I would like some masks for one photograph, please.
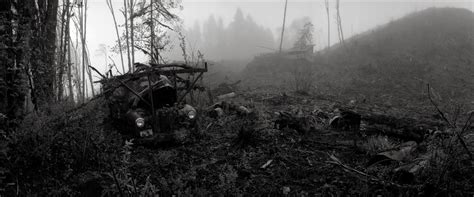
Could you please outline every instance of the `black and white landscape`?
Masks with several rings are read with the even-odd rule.
[[[0,196],[286,196],[474,196],[474,3],[470,1],[413,1],[394,0],[372,1],[337,0],[71,0],[0,0]]]

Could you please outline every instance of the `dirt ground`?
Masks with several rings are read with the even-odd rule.
[[[410,162],[404,161],[393,161],[383,165],[368,165],[378,152],[382,152],[383,148],[375,150],[369,140],[383,135],[369,135],[363,132],[348,131],[330,128],[329,120],[336,115],[335,110],[339,108],[349,108],[357,112],[378,111],[394,117],[406,117],[399,109],[397,114],[381,107],[376,109],[371,105],[335,102],[331,99],[307,95],[289,94],[273,94],[258,92],[250,92],[225,100],[229,103],[245,106],[254,112],[249,115],[241,115],[227,110],[223,116],[216,118],[209,118],[203,110],[200,117],[200,133],[193,135],[192,140],[180,145],[155,149],[140,147],[133,148],[130,160],[130,173],[137,179],[150,179],[162,194],[235,195],[250,194],[314,196],[400,196],[409,196],[442,194],[447,191],[433,189],[434,184],[430,183],[431,178],[425,178],[422,173],[416,172],[414,177],[400,173],[395,173],[393,169]],[[279,117],[277,113],[284,111],[309,118],[310,129],[301,131],[288,127],[276,129],[274,123]],[[383,137],[395,146],[408,140]],[[419,148],[425,154],[429,145],[425,142],[418,142]],[[463,194],[473,193],[472,186],[461,188]],[[468,183],[473,183],[472,177],[467,179]],[[423,121],[428,119],[421,117],[415,117]],[[461,183],[450,187],[462,187]],[[467,169],[472,172],[472,167]]]

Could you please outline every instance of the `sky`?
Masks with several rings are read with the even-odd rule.
[[[431,7],[450,7],[465,8],[470,10],[474,10],[474,1],[470,0],[350,0],[340,0],[340,9],[342,22],[344,33],[346,38],[371,29],[397,19],[405,15],[413,12]],[[270,28],[273,32],[275,39],[278,35],[277,28],[282,26],[285,0],[182,0],[183,10],[173,10],[182,20],[185,28],[192,27],[197,20],[201,24],[211,15],[222,18],[225,25],[230,23],[237,9],[241,8],[245,16],[250,14],[257,24]],[[105,70],[105,61],[103,56],[96,55],[95,52],[100,44],[105,44],[113,47],[116,37],[112,16],[104,0],[89,0],[88,7],[87,38],[87,43],[91,56],[91,63],[100,70]],[[316,49],[324,48],[327,44],[327,17],[324,5],[324,0],[288,0],[287,16],[286,23],[288,25],[295,19],[301,18],[306,16],[311,18],[315,28],[315,32],[314,41],[316,45]],[[331,30],[331,44],[334,44],[337,38],[337,32],[335,22],[335,0],[330,0]],[[119,24],[124,22],[122,15],[118,12],[123,6],[123,0],[113,0],[115,12]],[[112,58],[118,63],[120,59],[116,53]],[[136,58],[140,61],[145,61],[145,57],[141,56]]]

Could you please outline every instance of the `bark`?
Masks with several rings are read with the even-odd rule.
[[[40,43],[40,47],[44,46],[43,57],[44,65],[49,73],[46,78],[45,81],[48,86],[46,91],[47,91],[45,100],[46,104],[53,100],[54,96],[54,82],[56,79],[55,72],[56,68],[54,67],[55,63],[56,46],[57,32],[56,34],[58,5],[58,0],[48,0],[45,8],[43,8],[47,10],[40,10],[40,13],[45,13],[45,21],[46,25],[43,26],[42,35],[47,39]],[[62,81],[62,77],[58,79]]]
[[[0,73],[1,73],[0,86],[1,94],[0,103],[0,113],[4,113],[8,118],[17,118],[21,113],[27,91],[27,84],[24,78],[23,67],[17,64],[17,60],[22,60],[21,50],[17,48],[22,43],[18,42],[19,20],[15,19],[12,8],[14,5],[12,1],[2,1],[0,4],[0,24],[3,28],[0,29],[0,45],[2,48],[0,51],[0,64],[1,68]]]
[[[78,101],[82,102],[83,96],[81,77],[81,69],[79,66],[78,50],[79,44],[79,31],[77,27],[77,25],[75,22],[76,30],[76,37],[75,35],[76,41],[75,40],[76,45],[74,47],[74,54],[76,66],[75,73],[75,81],[76,89],[78,92],[77,97]]]
[[[13,73],[12,77],[23,82],[16,82],[22,84],[28,80],[32,101],[37,109],[49,104],[55,97],[55,89],[56,71],[55,62],[56,40],[57,10],[58,12],[58,0],[47,0],[38,2],[30,1],[17,1],[15,5],[17,14],[15,36],[13,36],[17,43],[15,60],[18,64],[14,64]],[[20,100],[14,102],[21,102],[25,100],[25,94],[22,98],[15,98]],[[19,71],[23,72],[23,76],[27,75],[27,78],[20,77]],[[11,84],[17,87],[18,84]],[[24,89],[23,93],[28,92]],[[25,88],[23,85],[19,87]]]
[[[84,50],[85,53],[82,55],[86,56],[87,64],[85,65],[87,70],[88,75],[91,88],[91,92],[93,97],[95,96],[95,93],[93,85],[92,77],[89,65],[90,65],[90,60],[88,54],[89,53],[85,50],[86,48],[86,43],[87,25],[87,8],[88,0],[85,0],[85,3],[84,28],[83,36]]]
[[[154,28],[153,11],[153,1],[154,0],[150,1],[150,30],[151,34],[150,39],[150,53],[151,63],[155,63],[154,52]]]
[[[86,54],[85,31],[86,18],[86,14],[84,13],[86,9],[84,4],[81,8],[81,29],[80,31],[81,35],[82,51],[81,55],[82,59],[81,58],[82,66],[82,102],[84,103],[86,100],[87,94],[87,90],[86,71],[86,58],[85,54]],[[84,1],[87,2],[87,1],[88,0]]]
[[[64,48],[65,50],[65,33],[66,11],[67,13],[66,8],[67,10],[66,4],[63,4],[61,14],[61,25],[60,23],[61,29],[59,35],[59,41],[60,41],[58,54],[58,58],[57,65],[60,69],[58,76],[60,78],[62,77],[60,73],[61,73],[61,68],[63,68],[64,59],[63,59],[65,51]],[[58,90],[58,96],[57,100],[60,100],[61,98],[61,88],[60,90],[61,85],[60,84],[61,80],[58,80],[58,86],[57,84]]]
[[[285,0],[285,6],[284,11],[283,22],[281,36],[279,50],[280,54],[282,50],[282,46],[284,34],[285,26],[286,18],[287,4],[288,0]]]
[[[134,39],[134,1],[132,0],[130,0],[130,7],[129,5],[130,11],[130,33],[131,37],[130,38],[131,45],[131,49],[132,67],[132,71],[136,70],[135,69],[134,66],[135,60],[135,56]]]
[[[121,62],[123,73],[125,73],[125,70],[123,58],[122,46],[120,41],[120,37],[118,29],[118,27],[115,16],[113,8],[113,5],[111,0],[106,0],[108,6],[113,18],[116,32],[116,34],[118,41],[120,54],[121,60]]]
[[[325,0],[325,4],[327,15],[327,22],[328,28],[327,26],[328,32],[328,42],[327,49],[329,53],[330,43],[330,16],[329,5],[329,1],[327,0]]]
[[[128,68],[130,72],[132,70],[131,65],[130,48],[129,38],[128,21],[128,16],[127,12],[128,12],[127,6],[127,2],[128,1],[124,0],[124,10],[123,12],[125,20],[125,31],[126,35],[125,37],[127,49],[127,56]]]
[[[59,60],[57,64],[59,68],[58,78],[57,83],[57,90],[58,88],[57,97],[58,102],[62,99],[63,95],[63,78],[65,66],[66,56],[67,50],[68,34],[67,32],[68,28],[66,24],[69,17],[68,13],[69,7],[69,1],[67,1],[65,5],[63,7],[61,19],[61,30],[60,35]]]
[[[340,9],[339,4],[340,6],[340,0],[336,0],[336,18],[338,29],[338,33],[340,44],[341,42],[344,46],[345,45],[344,40],[344,36],[343,32],[342,23],[340,15]]]
[[[72,82],[72,76],[71,49],[70,24],[70,20],[71,16],[70,15],[69,0],[67,4],[68,4],[67,15],[68,15],[67,20],[67,26],[66,31],[68,36],[67,43],[67,61],[68,79],[68,85],[69,95],[69,99],[71,103],[74,103],[74,94]]]
[[[94,84],[93,81],[91,70],[89,66],[90,66],[90,60],[88,52],[85,53],[87,54],[85,54],[87,58],[86,57],[87,63],[87,71],[89,79],[89,81],[91,89],[92,97],[95,97],[95,93],[93,85]]]

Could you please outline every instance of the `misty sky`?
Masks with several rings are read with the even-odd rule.
[[[466,8],[472,11],[474,7],[473,1],[431,0],[418,1],[400,0],[341,0],[340,6],[341,14],[345,37],[347,38],[352,35],[366,31],[370,29],[401,17],[409,13],[431,7],[451,7]],[[281,27],[284,5],[284,0],[182,0],[182,5],[184,9],[175,11],[182,19],[185,27],[192,27],[197,20],[200,24],[212,14],[216,17],[222,17],[224,24],[228,24],[232,20],[237,8],[241,8],[245,16],[250,14],[257,23],[271,29],[276,39],[279,36],[276,28]],[[104,68],[104,58],[96,55],[95,52],[101,43],[112,46],[116,38],[112,17],[104,0],[89,0],[88,20],[87,29],[87,39],[92,63],[95,67]],[[311,18],[315,28],[315,33],[314,40],[317,50],[327,45],[327,23],[326,12],[324,6],[324,0],[288,0],[287,21],[287,26],[292,20],[307,16]],[[334,5],[335,0],[329,0],[332,2],[331,9],[331,39],[333,45],[337,38],[337,33],[335,27],[335,15]],[[123,17],[117,10],[123,6],[123,1],[119,0],[114,0],[114,6],[119,23],[123,23]],[[120,62],[117,54],[114,58],[117,64]],[[145,57],[138,57],[138,60],[144,61]]]

